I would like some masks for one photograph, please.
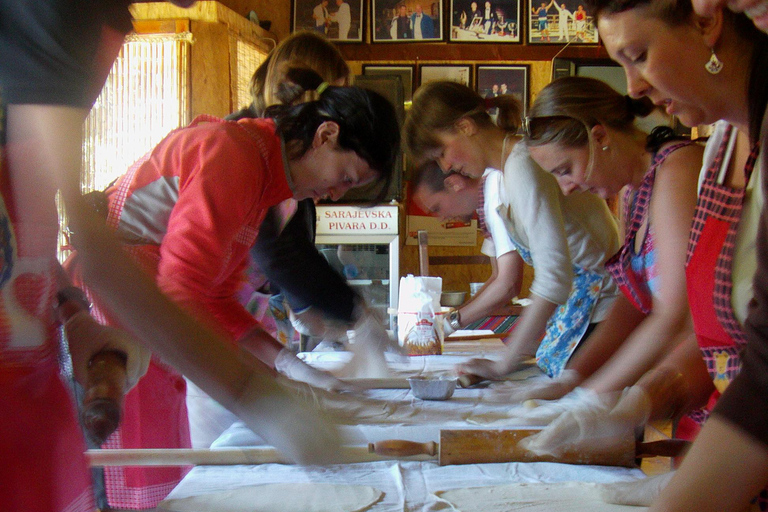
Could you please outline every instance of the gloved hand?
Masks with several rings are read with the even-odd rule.
[[[87,381],[88,368],[91,359],[98,353],[105,350],[123,352],[126,356],[126,391],[133,387],[147,371],[151,356],[151,352],[133,339],[125,332],[117,328],[101,325],[87,311],[79,311],[70,317],[64,324],[64,329],[72,360],[74,377],[81,385],[85,386]]]
[[[565,413],[573,410],[590,409],[604,406],[599,395],[591,390],[582,387],[578,387],[558,400],[527,400],[521,406],[510,411],[519,423],[535,426],[548,426]],[[547,432],[546,428],[542,433]],[[537,437],[541,434],[530,437]]]
[[[617,482],[598,485],[601,498],[607,503],[632,506],[650,506],[656,499],[669,482],[674,475],[674,471],[628,482]]]
[[[501,380],[511,373],[522,367],[525,361],[530,358],[527,356],[515,356],[510,358],[504,358],[500,360],[493,360],[482,358],[475,358],[460,364],[455,367],[455,372],[459,375],[469,374],[478,376],[488,380]]]
[[[349,348],[353,354],[352,360],[346,365],[343,371],[344,375],[351,377],[382,378],[390,377],[390,374],[384,352],[389,351],[400,353],[401,349],[397,343],[390,338],[386,330],[376,315],[366,311],[360,317],[350,334],[351,335]]]
[[[444,338],[446,338],[450,335],[455,332],[455,330],[451,325],[448,320],[448,319],[447,315],[443,315],[439,317],[442,318],[442,325],[444,336]]]
[[[323,314],[314,308],[311,307],[299,313],[289,310],[289,316],[291,323],[296,331],[302,334],[315,337],[327,337],[335,339],[342,339],[346,338],[346,328],[329,321],[323,316]]]
[[[561,401],[579,391],[584,397],[578,406],[572,406],[560,415],[546,428],[539,433],[521,441],[518,445],[538,455],[549,455],[558,456],[566,451],[579,450],[587,450],[596,446],[605,447],[613,445],[623,447],[628,443],[634,443],[636,428],[644,426],[650,416],[652,403],[643,389],[638,386],[633,386],[625,389],[617,400],[614,394],[597,395],[596,393],[578,388],[565,397]]]
[[[534,399],[539,400],[555,400],[563,397],[575,388],[583,379],[579,373],[574,370],[565,369],[557,378],[537,378],[521,380],[511,380],[498,383],[489,388],[487,395],[484,400],[491,402],[515,404]]]
[[[294,391],[281,385],[265,372],[254,372],[242,393],[232,406],[232,410],[244,423],[269,444],[275,447],[290,460],[300,463],[309,464],[340,462],[339,451],[341,437],[333,417],[316,407],[314,403],[298,396]]]
[[[275,359],[275,369],[282,374],[291,379],[309,384],[319,388],[331,391],[341,391],[353,389],[349,386],[330,374],[312,367],[297,357],[294,353],[289,350],[284,348],[278,354]]]
[[[403,351],[395,339],[391,339],[381,320],[376,315],[367,310],[359,319],[353,328],[353,344],[381,353],[388,351],[398,353]]]

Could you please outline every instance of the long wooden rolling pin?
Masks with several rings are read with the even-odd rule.
[[[537,456],[517,447],[518,441],[541,430],[531,429],[519,430],[441,430],[440,443],[430,442],[423,443],[403,440],[388,440],[371,443],[367,446],[342,446],[342,456],[348,462],[362,462],[408,458],[412,460],[437,460],[440,465],[509,462],[554,462],[635,467],[637,458],[657,456],[678,456],[688,447],[688,442],[677,440],[668,440],[645,443],[628,441],[629,450],[596,451],[588,453],[567,453],[560,457]],[[151,466],[264,464],[289,462],[273,447],[252,447],[208,450],[151,449],[135,450],[88,450],[86,454],[92,466]]]
[[[214,449],[107,449],[87,450],[85,454],[91,466],[176,466],[199,465],[253,465],[271,463],[292,463],[277,450],[270,446],[257,447]],[[376,451],[371,444],[358,446],[341,446],[340,459],[346,462],[365,462],[406,458],[410,460],[433,460],[437,452],[436,443],[421,443],[405,442],[410,444],[405,446],[398,444],[393,447],[385,445]]]

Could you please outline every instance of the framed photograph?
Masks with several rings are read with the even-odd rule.
[[[419,67],[419,86],[431,81],[442,80],[446,80],[455,81],[471,87],[472,81],[472,77],[471,73],[472,69],[472,65],[438,65],[424,64]]]
[[[413,90],[415,67],[408,65],[385,65],[363,64],[362,75],[369,76],[394,75],[400,77],[403,88],[403,97],[406,102],[411,101]]]
[[[292,32],[303,30],[313,30],[325,35],[330,39],[337,42],[363,42],[363,0],[293,0]]]
[[[520,28],[521,0],[450,0],[450,41],[489,43],[498,43],[502,42],[521,43]]]
[[[548,2],[541,0],[531,0],[531,5],[528,14],[528,44],[598,44],[597,28],[592,17],[585,12],[582,0],[552,0]]]
[[[476,73],[477,77],[476,90],[483,97],[490,97],[508,94],[514,96],[517,100],[521,102],[523,109],[522,115],[526,116],[528,107],[529,75],[529,65],[478,65]],[[493,118],[496,114],[495,109],[490,109],[489,112]]]
[[[416,42],[443,41],[443,0],[371,0],[372,42]]]

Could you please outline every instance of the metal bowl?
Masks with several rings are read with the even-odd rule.
[[[412,392],[417,398],[425,400],[448,400],[453,394],[456,386],[457,378],[450,376],[418,376],[407,378]]]
[[[450,291],[441,293],[441,298],[440,302],[442,306],[454,307],[459,306],[465,301],[466,296],[466,292],[460,291]]]

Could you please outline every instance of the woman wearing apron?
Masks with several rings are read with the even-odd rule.
[[[335,200],[351,188],[378,181],[388,182],[400,139],[394,109],[381,95],[358,88],[328,86],[314,71],[292,68],[286,77],[297,93],[314,95],[314,100],[295,106],[285,106],[276,119],[243,119],[235,123],[201,115],[189,126],[174,131],[107,190],[109,205],[107,225],[115,230],[125,249],[158,283],[159,287],[194,315],[221,330],[234,345],[253,353],[271,368],[280,371],[278,354],[284,347],[265,332],[237,298],[249,252],[268,209],[292,197],[296,199],[331,197]],[[126,397],[123,423],[104,446],[111,448],[188,448],[190,444],[183,377],[156,357],[146,375]],[[109,467],[105,469],[106,494],[110,507],[140,509],[155,507],[184,476],[184,468]]]
[[[584,77],[566,77],[551,83],[540,92],[526,121],[526,136],[532,157],[546,170],[554,174],[565,194],[590,190],[610,198],[625,189],[624,203],[625,241],[620,251],[609,260],[607,268],[623,292],[607,317],[585,342],[569,363],[563,377],[544,384],[533,383],[517,393],[520,399],[536,398],[551,399],[563,396],[577,385],[596,393],[620,390],[633,383],[676,345],[677,337],[667,335],[687,323],[689,314],[685,285],[684,265],[688,235],[696,199],[696,185],[703,151],[702,147],[676,137],[669,127],[657,127],[648,135],[635,125],[635,119],[649,114],[654,106],[647,99],[633,100],[620,94],[601,81]]]
[[[768,40],[746,17],[721,9],[704,18],[693,13],[690,1],[680,0],[671,4],[657,0],[639,0],[628,3],[611,0],[598,0],[592,4],[601,36],[610,55],[625,68],[629,92],[636,97],[645,95],[689,126],[707,124],[722,119],[732,123],[752,140],[756,140],[766,103],[765,68]],[[736,141],[734,153],[738,163],[732,164],[725,182],[719,174],[719,164],[706,166],[700,192],[710,198],[697,205],[697,225],[693,228],[686,272],[697,341],[710,366],[706,375],[709,385],[725,386],[740,363],[733,356],[743,337],[740,326],[745,314],[744,288],[749,289],[755,265],[754,242],[761,198],[755,191],[756,172],[749,175],[755,150],[750,141]],[[705,451],[700,437],[652,511],[717,510],[743,510],[748,499],[735,504],[730,495],[730,488],[740,485],[740,479],[756,482],[739,460],[727,467],[717,467],[701,456]],[[651,394],[655,414],[681,393],[688,399],[696,392],[686,368],[681,366],[677,375],[671,374],[668,382],[682,381],[688,388],[667,386],[668,394]],[[728,142],[714,136],[708,144],[705,163],[726,159]],[[742,462],[755,462],[766,454],[764,450],[740,451]],[[709,435],[705,441],[715,452],[728,453],[728,445],[718,446],[717,435]],[[700,477],[707,479],[709,487],[685,485]],[[721,130],[715,136],[725,135]]]
[[[604,267],[605,262],[619,247],[616,224],[604,201],[593,194],[562,195],[555,179],[543,171],[531,160],[527,148],[514,134],[518,126],[520,106],[512,96],[505,95],[484,99],[470,88],[454,82],[430,82],[417,91],[404,128],[407,147],[417,162],[436,161],[445,172],[452,170],[474,178],[480,178],[488,167],[503,170],[502,204],[498,209],[519,256],[534,267],[535,276],[531,288],[532,304],[526,307],[515,328],[505,341],[507,348],[501,360],[475,359],[459,366],[458,372],[498,380],[519,368],[526,360],[535,355],[539,367],[550,376],[558,376],[577,347],[596,323],[601,322],[619,292]],[[486,108],[499,107],[496,125],[491,119]],[[449,327],[460,328],[461,319],[449,314]]]
[[[79,147],[80,139],[65,140],[69,130],[53,121],[74,119],[70,131],[76,133],[99,91],[127,31],[131,29],[128,1],[116,0],[99,3],[58,1],[0,2],[0,94],[7,109],[7,126],[1,162],[0,212],[0,394],[0,509],[11,511],[50,512],[92,512],[94,508],[90,474],[83,454],[85,446],[72,397],[63,380],[58,362],[59,338],[55,315],[56,295],[61,287],[56,251],[58,224],[55,211],[55,192],[68,176],[58,175],[56,166],[47,167],[44,154],[55,153],[52,142],[39,139],[38,125],[53,126],[63,135],[55,142]],[[56,161],[66,160],[66,150],[53,156]],[[78,23],[71,22],[76,14]]]

